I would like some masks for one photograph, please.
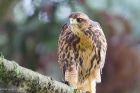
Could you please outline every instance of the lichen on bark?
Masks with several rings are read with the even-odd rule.
[[[42,75],[38,73],[28,69],[20,66],[14,61],[10,61],[6,60],[1,54],[0,59],[0,80],[8,84],[9,84],[9,83],[14,85],[14,86],[18,87],[18,92],[21,93],[84,93],[81,91],[79,91],[76,89],[53,79],[47,76]]]

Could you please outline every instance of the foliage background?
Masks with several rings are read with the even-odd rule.
[[[57,61],[57,44],[60,30],[63,24],[68,21],[68,16],[71,12],[78,11],[86,13],[92,20],[98,21],[101,25],[103,29],[107,39],[108,43],[108,47],[106,61],[102,76],[102,83],[97,84],[97,93],[140,93],[140,67],[139,69],[140,61],[140,27],[139,25],[140,21],[140,4],[139,6],[140,0],[0,0],[0,52],[4,55],[6,59],[13,60],[17,62],[22,66],[33,70],[45,75],[52,77],[57,80],[61,81],[62,74]],[[0,93],[15,93],[16,91],[12,91],[3,90],[3,88],[13,88],[13,86],[5,84],[1,82],[0,85]]]

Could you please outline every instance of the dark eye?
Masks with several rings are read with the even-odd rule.
[[[80,22],[79,23],[83,21],[83,19],[79,18],[75,19],[78,21],[76,22]]]

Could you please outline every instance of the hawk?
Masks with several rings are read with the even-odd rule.
[[[62,70],[64,77],[64,82],[65,80],[68,84],[68,85],[72,86],[77,89],[85,92],[88,91],[91,93],[95,93],[96,91],[96,83],[101,82],[101,72],[105,62],[105,59],[107,47],[106,39],[101,27],[100,27],[99,23],[91,20],[89,18],[86,14],[79,12],[74,12],[69,15],[69,22],[63,25],[63,26],[60,33],[58,44],[58,61]]]

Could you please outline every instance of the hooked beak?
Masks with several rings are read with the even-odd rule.
[[[71,25],[75,25],[79,23],[75,20],[77,19],[70,18],[69,21],[70,26]]]
[[[73,19],[71,17],[69,20],[69,24],[73,24]]]

